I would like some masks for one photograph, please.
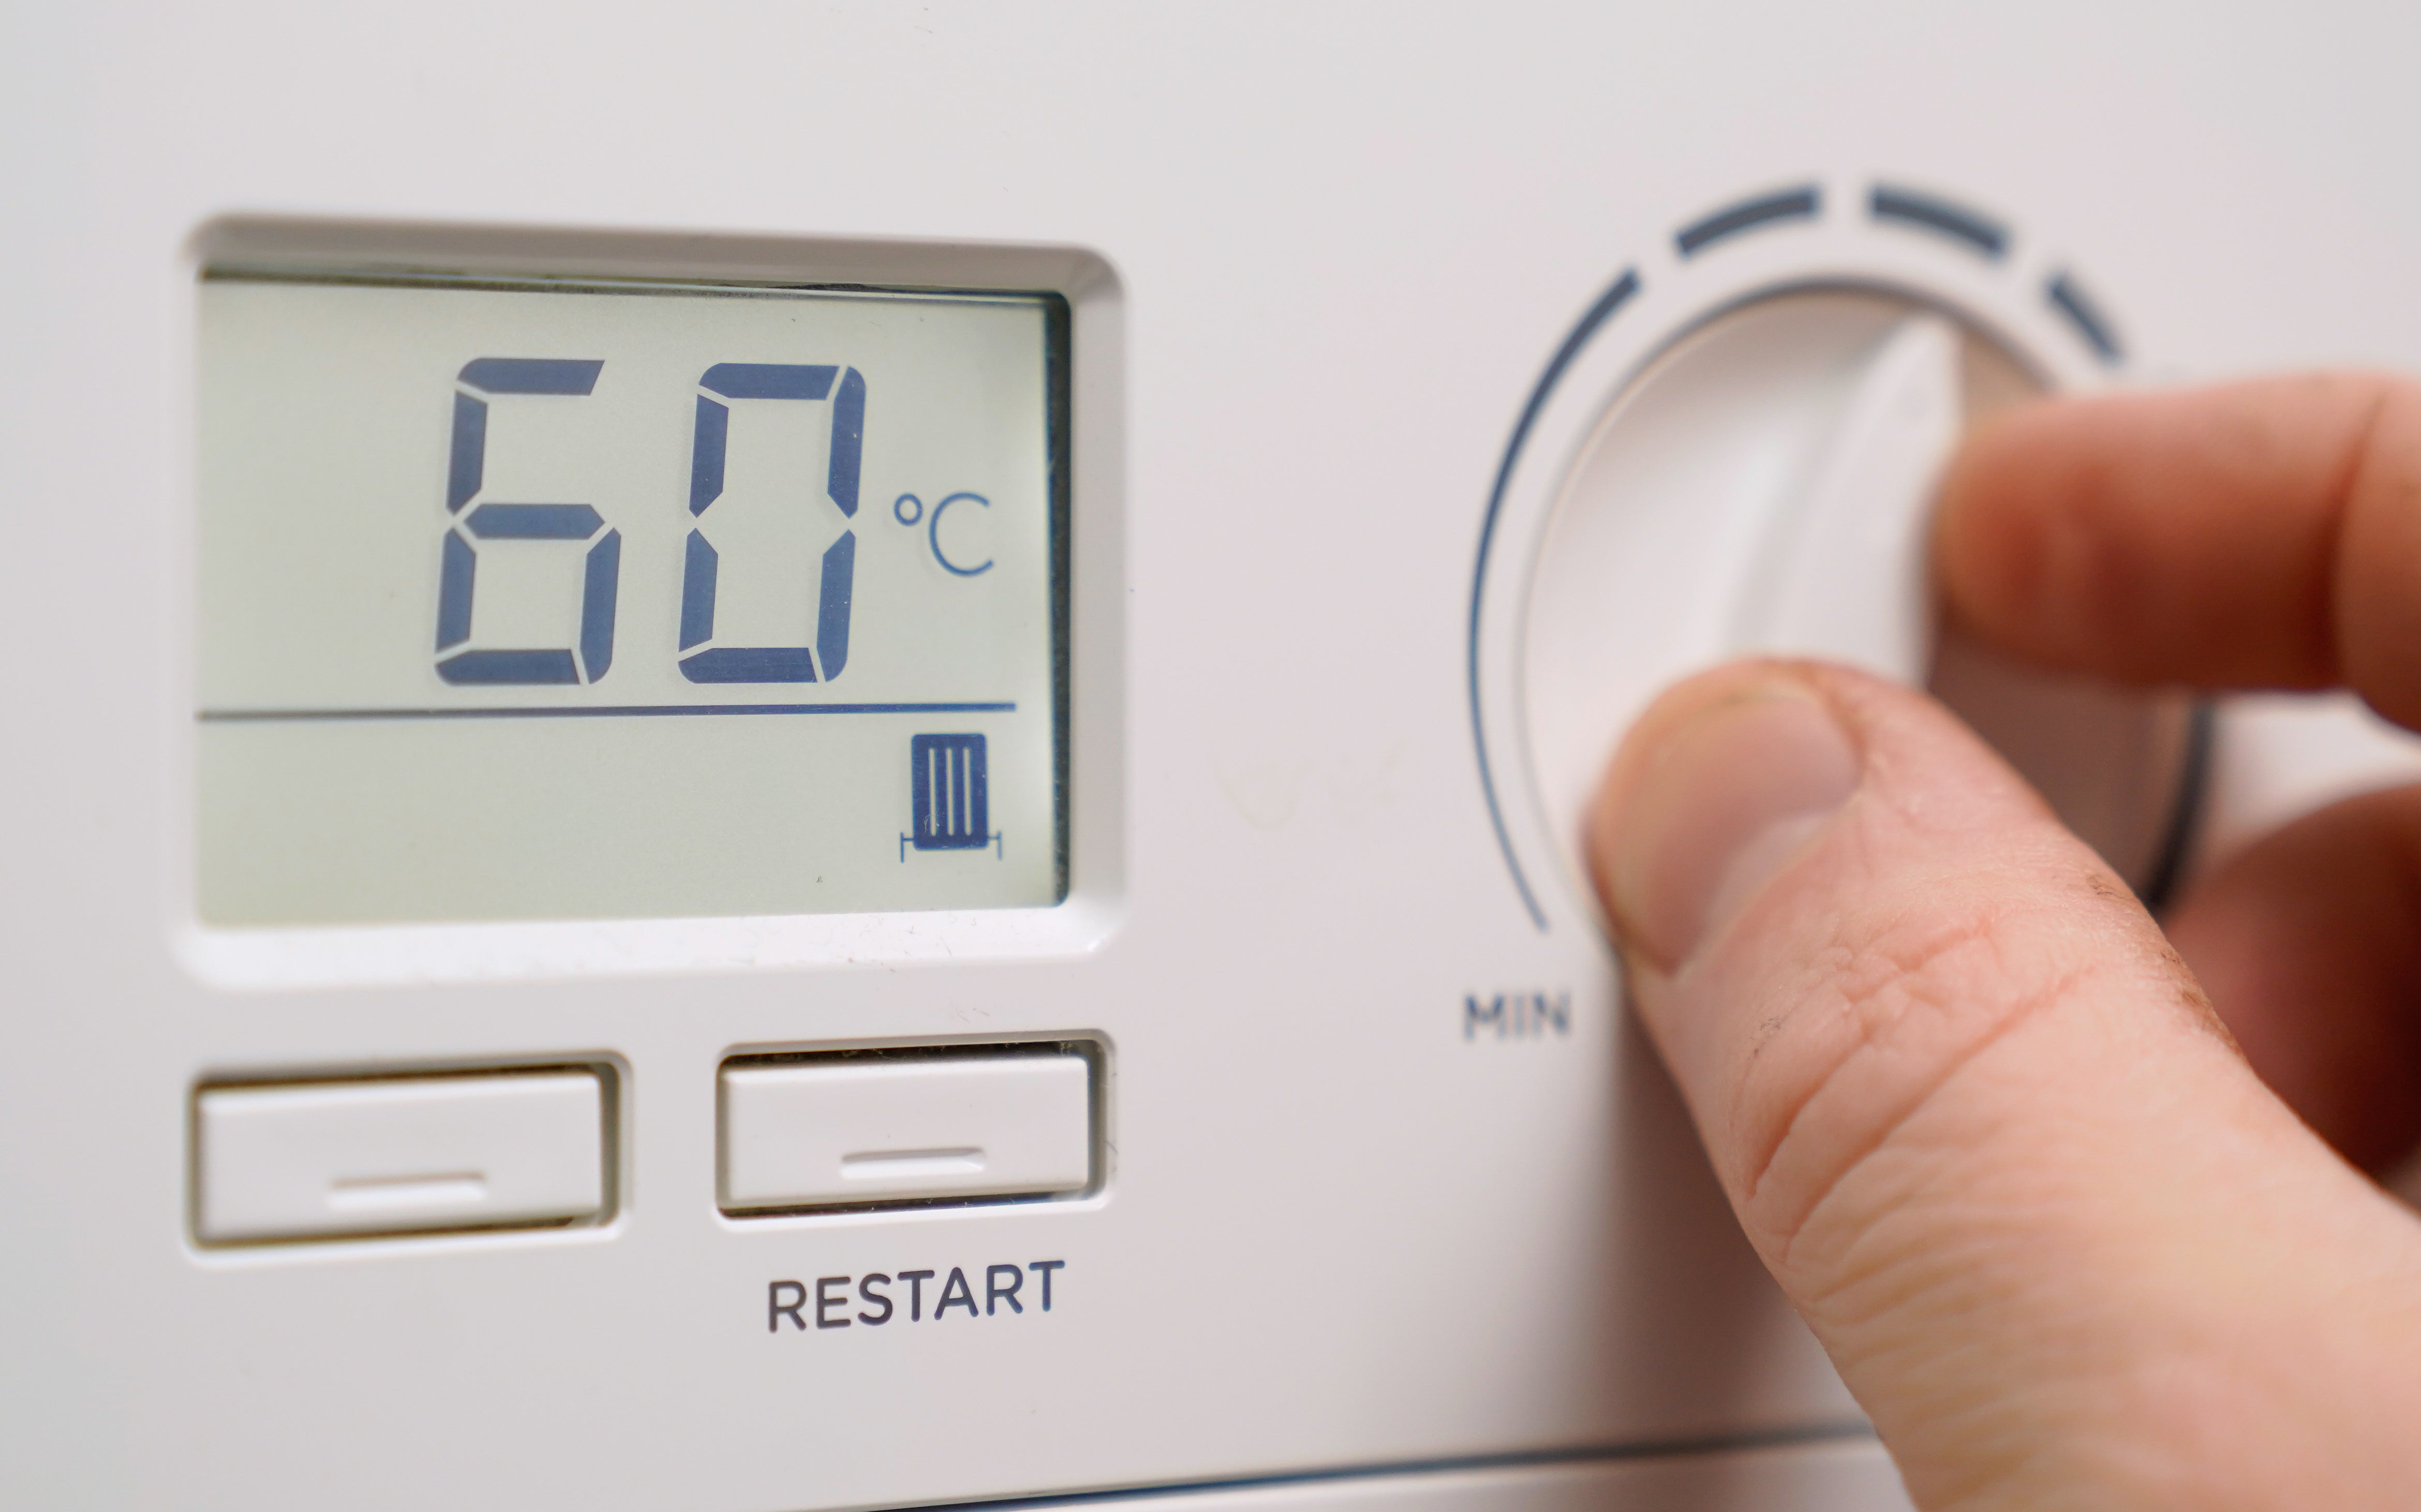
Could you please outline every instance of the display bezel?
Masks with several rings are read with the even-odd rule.
[[[924,957],[1064,956],[1095,946],[1119,915],[1121,818],[1117,692],[1123,657],[1116,592],[1120,554],[1116,511],[1120,289],[1105,261],[1080,249],[305,223],[233,217],[195,234],[181,270],[187,381],[180,424],[187,484],[177,600],[186,637],[175,683],[180,696],[173,919],[182,957],[198,974],[226,986],[308,986],[392,980],[901,961]],[[195,678],[198,665],[196,439],[198,291],[208,280],[228,277],[282,282],[552,292],[774,296],[824,293],[1034,299],[1044,316],[1054,901],[1027,907],[744,916],[221,927],[197,916]]]

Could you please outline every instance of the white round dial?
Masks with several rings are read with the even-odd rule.
[[[1518,670],[1526,756],[1544,819],[1577,878],[1584,813],[1621,733],[1657,690],[1677,677],[1728,657],[1758,653],[1827,658],[1913,683],[1927,682],[2007,753],[2071,824],[2135,884],[2147,882],[2166,851],[2190,732],[2188,706],[2043,676],[1938,633],[1926,562],[1930,504],[1943,469],[1967,424],[2044,387],[2023,363],[1973,325],[1905,295],[1851,288],[1780,292],[1730,308],[1675,339],[1609,402],[1568,470],[1539,542],[1521,632]]]

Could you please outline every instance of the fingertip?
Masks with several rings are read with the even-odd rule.
[[[1659,698],[1627,735],[1589,818],[1589,847],[1594,881],[1619,940],[1650,968],[1669,972],[1684,964],[1712,924],[1786,858],[1797,838],[1854,792],[1861,777],[1862,756],[1842,720],[1809,672],[1786,662],[1736,663],[1684,681]]]
[[[1934,537],[1934,560],[1950,616],[1989,645],[2045,665],[2128,681],[2301,688],[2324,685],[2337,676],[2345,647],[2398,649],[2413,616],[2372,613],[2411,602],[2401,588],[2421,553],[2421,530],[2398,531],[2421,515],[2408,507],[2365,508],[2366,502],[2421,489],[2421,396],[2409,382],[2366,373],[2317,373],[2177,391],[2039,399],[1974,429],[1945,473]],[[2398,574],[2396,592],[2364,594],[2364,572]],[[2348,522],[2356,536],[2369,523],[2378,541],[2353,551]]]
[[[1972,429],[1955,454],[1940,487],[1933,527],[1932,553],[1946,608],[1953,618],[1989,639],[2002,641],[2023,616],[2023,606],[2040,597],[2047,573],[2042,557],[2053,538],[2020,507],[2025,495],[2011,486],[2031,481],[2034,471],[2019,461],[2038,450],[2034,436],[2060,421],[2047,401],[2038,400],[1997,415]],[[2055,497],[2063,491],[2054,480],[2044,479],[2039,490]]]

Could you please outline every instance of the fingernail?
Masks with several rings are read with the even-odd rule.
[[[1652,710],[1628,740],[1648,745],[1625,751],[1591,829],[1601,890],[1626,941],[1663,970],[1677,970],[1788,860],[1857,787],[1862,771],[1857,751],[1825,702],[1805,685],[1777,678],[1672,717]]]

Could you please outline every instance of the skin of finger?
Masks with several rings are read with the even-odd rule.
[[[2341,677],[2386,717],[2411,728],[2421,729],[2421,386],[2400,382],[2387,386],[2360,454],[2341,531],[2334,595],[2335,635]]]
[[[1929,700],[1848,674],[1810,674],[1861,745],[1867,774],[1858,793],[1681,963],[1631,959],[1632,997],[1676,1073],[1744,1229],[1862,1399],[1923,1507],[2322,1504],[2421,1485],[2421,1450],[2405,1442],[2421,1375],[2421,1228],[2333,1155],[2257,1083],[2148,917],[1991,753]],[[1651,713],[1633,739],[1651,742],[1699,700],[1733,695],[1737,668],[1686,684]],[[1619,824],[1628,743],[1598,822]]]
[[[2421,726],[2421,388],[2405,379],[2358,374],[2318,374],[2161,394],[2041,401],[1992,421],[1971,435],[1945,475],[1933,549],[1950,615],[1983,640],[2041,663],[2134,682],[2312,689],[2345,679],[2391,720]]]
[[[2168,935],[2206,989],[2257,1073],[2290,1107],[2348,1159],[2374,1173],[2397,1164],[2421,1138],[2421,786],[2363,795],[2310,815],[2250,846],[2196,883],[2165,921]]]

